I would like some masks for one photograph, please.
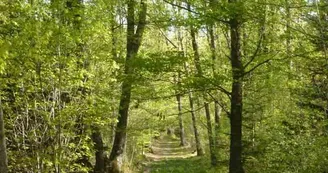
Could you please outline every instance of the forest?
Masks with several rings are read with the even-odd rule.
[[[328,173],[328,0],[0,0],[0,173]]]

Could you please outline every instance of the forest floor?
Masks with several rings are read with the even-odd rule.
[[[197,173],[214,172],[218,172],[213,170],[207,162],[207,158],[201,157],[196,157],[196,153],[194,148],[189,145],[184,146],[180,146],[180,141],[171,137],[167,136],[163,136],[158,140],[157,140],[152,144],[151,148],[151,152],[145,154],[146,160],[143,167],[142,173]]]
[[[150,148],[150,152],[146,153],[145,154],[146,160],[147,160],[144,164],[143,173],[160,173],[175,172],[179,172],[183,171],[184,173],[183,169],[184,165],[189,165],[188,161],[197,154],[193,151],[192,147],[188,144],[185,146],[180,146],[180,141],[170,136],[164,135],[166,136],[162,136],[157,140],[155,140],[152,144]],[[181,169],[181,171],[178,170]]]

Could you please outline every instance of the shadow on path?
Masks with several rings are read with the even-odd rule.
[[[189,145],[184,146],[180,146],[180,141],[169,136],[162,136],[161,139],[155,141],[150,148],[151,152],[149,153],[145,153],[145,155],[147,162],[144,163],[144,168],[142,172],[145,173],[159,173],[164,172],[162,173],[169,172],[185,172],[186,168],[190,167],[190,164],[198,164],[194,162],[198,159],[192,159],[196,154],[193,148]]]

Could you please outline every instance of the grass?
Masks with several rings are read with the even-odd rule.
[[[179,140],[173,138],[168,136],[160,136],[162,138],[153,143],[152,153],[145,154],[148,161],[144,165],[142,173],[224,173],[228,172],[227,168],[227,164],[223,163],[219,166],[214,168],[210,164],[210,160],[208,156],[198,157],[193,152],[194,149],[189,146],[190,145],[183,147],[179,146]]]
[[[180,159],[165,160],[161,161],[153,162],[149,165],[148,164],[148,169],[149,169],[151,173],[226,173],[227,171],[227,167],[225,166],[219,166],[215,168],[210,166],[209,159],[210,158],[204,157],[194,157],[190,158]]]

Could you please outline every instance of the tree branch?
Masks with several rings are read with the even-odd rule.
[[[177,46],[167,37],[163,31],[159,28],[160,31],[164,38],[176,49],[178,49],[178,46]]]
[[[217,18],[211,17],[213,16],[208,16],[206,15],[193,10],[189,9],[188,8],[174,3],[167,0],[162,0],[165,2],[175,7],[178,7],[179,8],[195,14],[207,17],[208,18],[212,18],[212,19],[217,21],[220,22],[227,24],[229,24],[229,21],[222,20]]]
[[[263,35],[264,35],[262,30],[261,35],[259,40],[255,51],[251,57],[251,59],[249,60],[250,61],[245,64],[247,65],[244,65],[244,69],[246,69],[254,60],[257,56],[260,51],[263,39]]]
[[[174,3],[167,0],[162,0],[165,2],[169,4],[174,7],[178,7],[179,8],[187,11],[195,14],[201,15],[201,13],[197,12],[187,8],[187,7],[182,6]]]
[[[273,59],[268,59],[256,65],[248,71],[243,73],[242,76],[243,77],[250,73],[262,65],[266,63],[267,63]]]
[[[219,104],[220,106],[226,114],[230,117],[230,111],[227,110],[225,105],[221,104],[223,103],[221,102],[214,97],[210,92],[207,92],[208,95],[213,99],[215,103]]]
[[[214,83],[209,79],[204,76],[200,76],[203,78],[207,80],[213,84],[215,88],[224,93],[230,98],[231,96],[231,92],[230,92],[221,86],[216,84],[217,83]]]

